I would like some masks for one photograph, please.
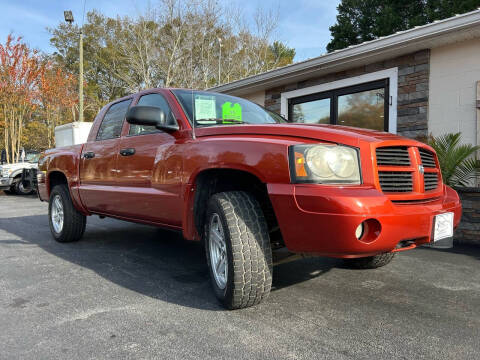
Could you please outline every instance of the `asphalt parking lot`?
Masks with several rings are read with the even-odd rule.
[[[389,266],[374,270],[351,270],[344,268],[340,260],[323,258],[306,259],[274,267],[273,290],[268,300],[257,307],[236,311],[226,311],[218,305],[210,288],[203,250],[199,244],[184,241],[178,234],[150,227],[95,217],[89,218],[84,239],[78,243],[60,244],[51,240],[47,218],[47,203],[40,203],[35,197],[1,196],[0,203],[0,359],[235,359],[391,359],[479,359],[480,352],[480,248],[461,247],[443,251],[424,248],[399,254]]]

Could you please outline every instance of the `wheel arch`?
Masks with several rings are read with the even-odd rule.
[[[49,199],[52,190],[54,186],[63,184],[66,185],[68,191],[73,204],[76,209],[80,212],[85,215],[89,215],[88,211],[84,207],[82,203],[77,190],[71,188],[71,185],[66,174],[62,171],[56,169],[51,171],[47,174],[46,183],[47,195]]]
[[[56,170],[52,170],[54,171],[49,172],[47,179],[47,193],[49,197],[52,190],[56,185],[65,184],[69,190],[70,191],[67,177],[66,176],[62,171]]]
[[[21,177],[22,173],[22,170],[24,169],[20,169],[16,170],[13,172],[11,172],[13,173],[9,176],[14,179],[18,177]]]
[[[219,192],[232,191],[243,191],[252,193],[259,202],[268,224],[269,230],[272,237],[272,241],[281,241],[281,236],[273,207],[268,194],[267,186],[257,175],[245,170],[234,168],[209,168],[198,172],[192,180],[191,186],[188,191],[189,200],[187,202],[186,211],[189,218],[186,222],[188,228],[183,230],[186,238],[197,238],[196,234],[202,238],[208,201],[211,196]]]

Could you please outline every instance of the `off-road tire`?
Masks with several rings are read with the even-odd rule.
[[[386,265],[391,262],[394,257],[395,253],[384,253],[378,255],[367,257],[360,258],[344,259],[344,261],[347,267],[355,269],[373,269],[381,267]]]
[[[259,203],[252,194],[240,191],[232,191],[214,194],[210,199],[208,205],[205,224],[205,245],[212,286],[217,297],[224,307],[231,309],[237,309],[249,307],[257,304],[268,297],[271,289],[272,279],[272,254],[267,223]],[[226,287],[222,290],[215,281],[210,259],[209,244],[209,228],[210,220],[214,213],[218,214],[223,227],[226,246],[226,253],[228,262]]]
[[[72,242],[80,240],[84,233],[86,225],[86,216],[80,213],[74,206],[67,186],[62,184],[63,185],[56,185],[51,192],[49,204],[49,223],[51,232],[54,239],[59,242]],[[60,196],[63,207],[64,216],[63,223],[63,228],[58,234],[53,227],[51,214],[52,210],[52,202],[56,195]]]
[[[17,178],[19,179],[15,179],[15,182],[13,186],[14,188],[14,192],[18,195],[29,195],[33,193],[34,191],[33,186],[30,187],[30,189],[26,189],[24,188],[22,183],[21,178]]]

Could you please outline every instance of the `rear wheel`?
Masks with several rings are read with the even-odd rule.
[[[50,196],[49,205],[49,222],[51,232],[55,240],[59,242],[69,242],[78,241],[83,235],[86,225],[86,216],[82,214],[74,207],[68,189],[66,185],[58,185],[53,188]]]
[[[386,265],[391,262],[394,257],[395,253],[386,253],[373,256],[360,258],[343,259],[346,265],[351,268],[358,269],[372,269],[381,267]]]
[[[216,296],[227,309],[236,309],[248,307],[259,303],[269,295],[272,281],[272,255],[267,224],[259,203],[251,194],[239,191],[214,194],[209,201],[205,229],[205,244],[212,285]]]

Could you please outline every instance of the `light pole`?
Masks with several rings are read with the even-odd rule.
[[[81,26],[80,30],[79,47],[79,121],[83,123],[84,117],[84,110],[83,106],[84,101],[83,96],[83,29]],[[65,21],[71,25],[74,21],[72,11],[64,11],[64,15]]]
[[[221,80],[221,58],[222,52],[221,54],[222,43],[222,39],[220,38],[218,38],[219,46],[219,55],[218,72],[218,84],[216,85],[220,85]]]

